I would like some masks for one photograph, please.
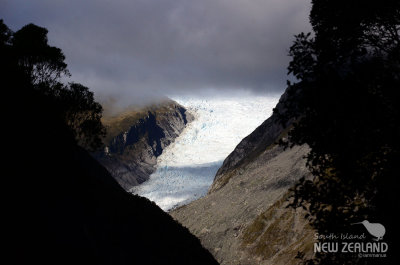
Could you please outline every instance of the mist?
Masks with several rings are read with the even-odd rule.
[[[208,0],[198,1],[176,0],[114,0],[61,1],[39,0],[34,1],[12,0],[0,0],[0,17],[15,31],[30,22],[49,29],[48,37],[50,44],[61,48],[65,54],[69,69],[72,75],[70,81],[78,82],[91,88],[100,102],[111,105],[135,105],[148,104],[166,96],[188,94],[199,95],[228,94],[234,91],[247,91],[251,93],[280,93],[284,90],[287,77],[287,66],[290,60],[287,54],[295,35],[303,31],[307,32],[311,30],[307,19],[310,8],[310,0]]]

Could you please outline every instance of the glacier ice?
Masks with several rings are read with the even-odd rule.
[[[279,97],[274,95],[266,96],[244,95],[234,95],[230,97],[201,97],[182,97],[173,99],[186,108],[195,116],[195,120],[188,125],[174,143],[168,146],[158,158],[156,171],[151,175],[149,180],[142,184],[131,189],[131,192],[149,198],[166,211],[178,206],[186,204],[205,195],[213,181],[215,174],[225,158],[232,152],[238,143],[272,114],[272,110],[278,101]]]

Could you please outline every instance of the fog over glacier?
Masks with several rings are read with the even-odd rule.
[[[190,202],[205,195],[213,181],[215,174],[223,161],[242,139],[249,134],[272,114],[272,110],[278,101],[280,95],[263,95],[237,94],[229,96],[178,97],[172,98],[185,107],[195,116],[195,120],[189,124],[175,142],[166,148],[159,157],[157,163],[157,168],[148,181],[139,186],[135,187],[130,191],[153,201],[166,211],[176,207]]]

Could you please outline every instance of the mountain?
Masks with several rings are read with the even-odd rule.
[[[149,176],[154,172],[157,161],[157,157],[162,154],[163,150],[182,132],[188,122],[190,122],[193,118],[191,114],[187,112],[185,108],[172,100],[167,99],[156,104],[143,108],[128,109],[123,112],[104,118],[103,121],[107,129],[107,135],[104,140],[106,146],[103,152],[98,152],[93,155],[111,174],[123,188],[127,190],[149,179]]]
[[[3,224],[2,237],[4,244],[2,260],[7,260],[7,264],[97,264],[101,265],[144,264],[152,265],[157,264],[218,264],[207,250],[202,247],[199,240],[153,203],[144,198],[132,195],[123,190],[105,168],[98,163],[89,153],[77,145],[75,139],[57,112],[57,106],[45,95],[33,89],[25,89],[8,85],[8,91],[13,93],[7,98],[19,104],[19,112],[10,112],[3,121],[10,129],[4,131],[6,139],[2,150],[6,155],[3,160],[2,194],[3,198],[2,217]]]
[[[277,105],[273,115],[239,143],[235,149],[224,161],[217,173],[207,196],[169,212],[174,218],[185,226],[200,239],[202,243],[214,256],[222,264],[296,264],[301,262],[301,258],[306,258],[313,255],[312,251],[314,231],[304,218],[304,212],[300,209],[287,208],[290,189],[300,177],[310,174],[306,166],[305,156],[310,148],[306,146],[296,146],[287,150],[277,144],[278,140],[285,140],[285,136],[293,121],[283,124],[278,123],[278,114],[285,111],[283,102],[288,99],[285,92]]]

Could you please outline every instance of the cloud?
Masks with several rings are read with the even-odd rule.
[[[278,92],[284,89],[289,58],[287,52],[293,40],[293,35],[303,31],[309,31],[308,15],[310,7],[309,0],[142,0],[88,0],[84,1],[70,0],[38,0],[34,1],[22,0],[0,0],[0,15],[13,30],[17,30],[24,25],[31,22],[49,29],[49,39],[52,45],[62,48],[66,56],[73,80],[89,86],[100,97],[112,96],[134,102],[141,102],[152,99],[155,95],[177,93],[192,93],[207,89],[223,90],[228,89],[247,89],[259,92]]]

